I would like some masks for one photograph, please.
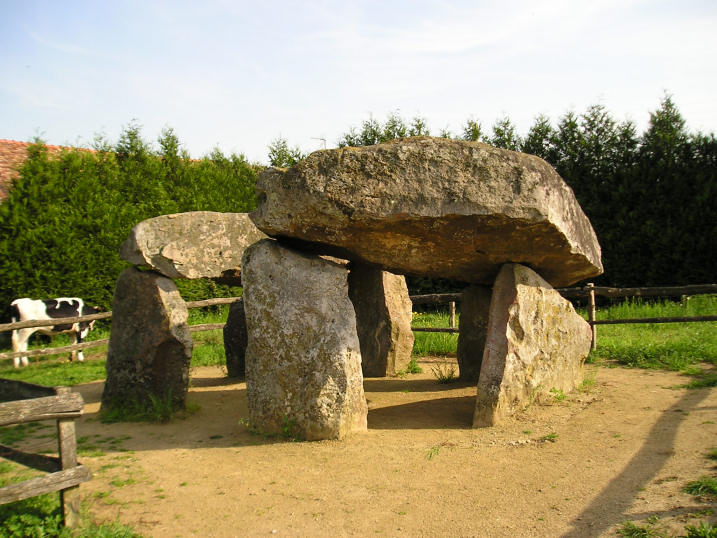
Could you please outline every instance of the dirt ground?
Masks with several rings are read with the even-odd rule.
[[[200,407],[194,414],[168,424],[102,424],[96,419],[103,384],[99,382],[75,387],[86,399],[85,415],[77,424],[82,446],[95,445],[102,450],[79,458],[93,470],[93,480],[81,486],[81,493],[95,517],[127,523],[146,536],[432,536],[553,536],[576,537],[613,536],[625,519],[644,523],[648,517],[658,516],[660,525],[679,535],[687,524],[716,520],[707,510],[717,505],[681,492],[687,482],[717,471],[704,453],[717,446],[717,389],[690,390],[670,388],[687,381],[677,373],[605,368],[587,369],[595,382],[587,392],[571,394],[563,400],[534,404],[500,427],[471,429],[475,390],[474,386],[436,383],[430,360],[420,363],[425,373],[401,378],[364,380],[369,406],[368,431],[343,441],[293,442],[251,434],[241,420],[248,417],[245,384],[228,380],[220,367],[193,368],[189,400]]]

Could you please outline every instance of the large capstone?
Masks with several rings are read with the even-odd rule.
[[[490,306],[487,338],[478,382],[476,406],[473,423],[474,427],[491,426],[528,404],[534,398],[552,394],[566,393],[576,388],[582,381],[582,366],[590,350],[591,332],[589,324],[576,313],[572,305],[531,269],[517,264],[507,264],[501,270],[494,284]]]
[[[414,338],[411,328],[412,306],[407,287],[405,277],[384,271],[376,267],[356,263],[350,266],[349,281],[349,294],[355,310],[362,360],[362,370],[365,377],[375,377],[392,376],[405,369],[410,361]]]
[[[119,407],[128,408],[135,404],[147,405],[153,402],[169,402],[174,409],[184,408],[188,388],[189,368],[193,344],[187,323],[187,308],[173,281],[156,273],[130,268],[122,272],[118,279],[113,300],[113,311],[111,331],[106,363],[107,376],[101,403],[104,409]]]
[[[459,368],[459,376],[461,381],[476,383],[478,379],[486,340],[491,296],[492,292],[490,288],[478,285],[472,285],[462,291],[460,303],[459,332],[457,346],[457,360]]]
[[[229,311],[226,323],[223,329],[223,336],[227,373],[228,377],[236,377],[243,378],[245,375],[245,355],[248,339],[244,306],[244,302],[241,298],[230,305]]]
[[[512,262],[529,265],[555,286],[564,286],[602,273],[600,248],[593,229],[570,189],[549,164],[535,156],[495,148],[481,143],[417,136],[372,146],[318,151],[288,169],[268,168],[260,174],[257,184],[260,205],[251,215],[258,228],[271,236],[288,239],[314,251],[376,264],[392,272],[491,284],[503,263]]]
[[[287,434],[309,440],[338,439],[367,428],[367,405],[363,390],[360,347],[357,333],[355,312],[348,293],[348,271],[345,264],[298,252],[282,246],[274,240],[263,240],[247,248],[243,258],[244,304],[248,334],[246,354],[246,378],[249,413],[251,424],[261,432]]]
[[[246,247],[266,237],[253,223],[247,213],[225,213],[204,211],[159,216],[142,221],[132,229],[128,238],[120,247],[120,257],[134,265],[150,268],[170,278],[184,278],[188,279],[205,278],[225,279],[237,284],[240,276],[241,258]]]

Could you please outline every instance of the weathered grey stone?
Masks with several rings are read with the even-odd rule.
[[[223,337],[226,360],[227,373],[229,377],[238,377],[243,378],[245,375],[245,356],[248,338],[246,324],[246,319],[243,299],[240,299],[230,305],[227,321],[223,329]]]
[[[148,403],[151,397],[163,398],[170,396],[173,408],[183,408],[188,387],[189,367],[193,345],[187,322],[187,308],[172,280],[152,272],[143,272],[133,267],[122,272],[118,279],[113,300],[113,312],[111,333],[106,362],[107,377],[102,398],[102,408],[128,405],[133,402]]]
[[[373,146],[318,151],[289,169],[268,168],[260,174],[257,185],[260,206],[250,216],[264,233],[322,253],[375,264],[397,274],[414,274],[491,285],[501,266],[507,262],[523,263],[537,269],[552,285],[563,286],[602,273],[600,249],[593,229],[568,186],[548,163],[534,156],[495,148],[481,143],[418,136]]]
[[[354,307],[362,359],[362,370],[365,377],[375,377],[392,376],[405,369],[410,361],[414,338],[411,328],[412,305],[406,284],[405,277],[384,271],[377,267],[357,263],[351,265],[348,279],[349,287],[349,295]]]
[[[566,300],[535,272],[519,264],[507,264],[501,270],[494,284],[490,307],[488,332],[478,385],[476,406],[473,423],[474,428],[494,425],[524,406],[534,397],[549,394],[551,389],[569,392],[582,382],[582,366],[590,350],[591,333],[589,324],[576,313],[570,302]]]
[[[348,295],[347,270],[345,265],[289,249],[272,240],[263,240],[249,247],[245,252],[242,263],[243,270],[244,298],[248,335],[246,355],[246,381],[250,420],[255,427],[266,433],[280,433],[289,429],[292,434],[308,440],[339,439],[352,432],[365,430],[367,423],[367,404],[364,396],[360,349],[353,306]]]
[[[487,334],[491,289],[485,286],[473,285],[465,289],[461,295],[460,306],[459,329],[457,348],[457,357],[459,369],[459,377],[461,381],[476,383],[478,381]]]
[[[243,251],[249,245],[267,236],[258,230],[246,213],[224,213],[205,211],[193,212],[165,215],[145,220],[137,224],[132,230],[129,237],[120,247],[120,256],[125,260],[137,266],[148,267],[171,278],[185,278],[189,279],[204,278],[239,278]]]

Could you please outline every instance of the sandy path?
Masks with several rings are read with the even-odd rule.
[[[78,424],[78,434],[101,443],[105,455],[81,458],[95,473],[94,479],[80,488],[94,515],[104,519],[118,519],[148,536],[417,536],[610,536],[625,519],[642,520],[656,514],[664,525],[677,531],[700,520],[695,514],[711,505],[681,491],[686,482],[715,471],[714,464],[703,455],[717,444],[717,391],[713,389],[688,390],[668,388],[686,381],[676,373],[601,368],[593,372],[597,380],[588,393],[575,393],[563,401],[534,405],[501,427],[476,430],[470,429],[475,387],[437,384],[427,363],[423,373],[403,379],[368,379],[364,382],[369,405],[369,432],[341,441],[302,443],[273,440],[251,434],[238,420],[247,416],[245,385],[225,379],[219,367],[195,368],[189,400],[201,406],[197,413],[165,425],[135,424],[102,424],[96,420],[102,383],[79,386],[86,400],[86,415]],[[549,434],[557,434],[553,442],[540,439]]]

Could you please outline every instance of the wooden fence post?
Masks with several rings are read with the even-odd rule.
[[[596,313],[595,292],[593,283],[588,283],[587,286],[589,289],[589,305],[588,316],[591,328],[592,335],[591,342],[591,350],[596,350],[597,340],[597,328],[594,323],[596,320]]]
[[[455,328],[456,320],[456,304],[453,300],[449,303],[450,323],[450,328]]]
[[[58,419],[57,423],[58,431],[58,449],[62,470],[70,469],[77,466],[77,450],[75,424],[74,418],[67,419]],[[64,524],[67,527],[73,528],[78,526],[80,521],[80,497],[79,486],[77,485],[60,491],[60,500]],[[69,387],[56,387],[57,394],[68,394],[71,392]]]

